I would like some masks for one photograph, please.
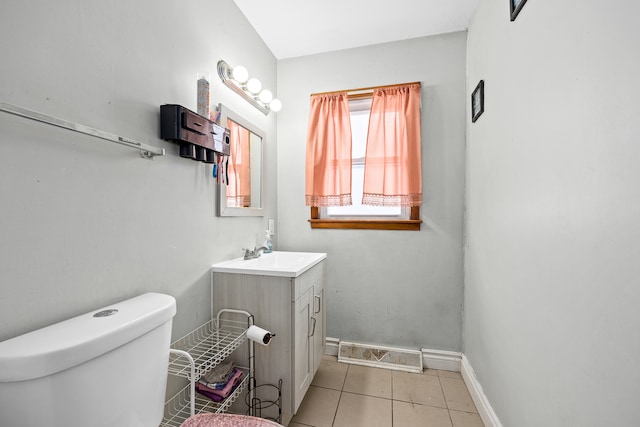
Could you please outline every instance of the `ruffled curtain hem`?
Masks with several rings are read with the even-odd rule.
[[[306,206],[326,207],[343,206],[347,206],[352,205],[352,199],[351,194],[345,194],[341,195],[322,196],[314,195],[306,195]]]
[[[228,196],[227,199],[227,207],[250,207],[251,205],[251,197],[250,195],[248,196]]]
[[[422,203],[422,194],[396,195],[386,195],[380,194],[364,193],[362,203],[363,205],[378,206],[407,206],[411,207],[420,206]]]

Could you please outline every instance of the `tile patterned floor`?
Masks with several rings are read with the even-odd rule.
[[[484,427],[460,373],[427,369],[422,374],[418,374],[339,363],[336,357],[325,356],[310,388],[289,427],[464,427]]]

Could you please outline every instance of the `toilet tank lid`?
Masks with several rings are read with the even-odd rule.
[[[176,312],[176,303],[172,296],[156,293],[148,293],[98,309],[82,315],[0,342],[0,382],[12,382],[29,380],[53,374],[83,363],[108,352],[137,338],[171,320]]]

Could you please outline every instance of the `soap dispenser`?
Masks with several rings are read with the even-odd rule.
[[[272,230],[265,230],[266,235],[265,236],[265,240],[263,246],[267,249],[264,249],[263,253],[272,253],[273,249],[273,245],[271,237],[272,236],[271,231]]]

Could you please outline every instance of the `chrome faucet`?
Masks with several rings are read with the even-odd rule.
[[[252,250],[250,249],[243,248],[244,254],[244,260],[248,260],[257,258],[261,256],[261,252],[259,251],[263,251],[267,249],[267,248],[263,246],[264,247],[257,247]]]

